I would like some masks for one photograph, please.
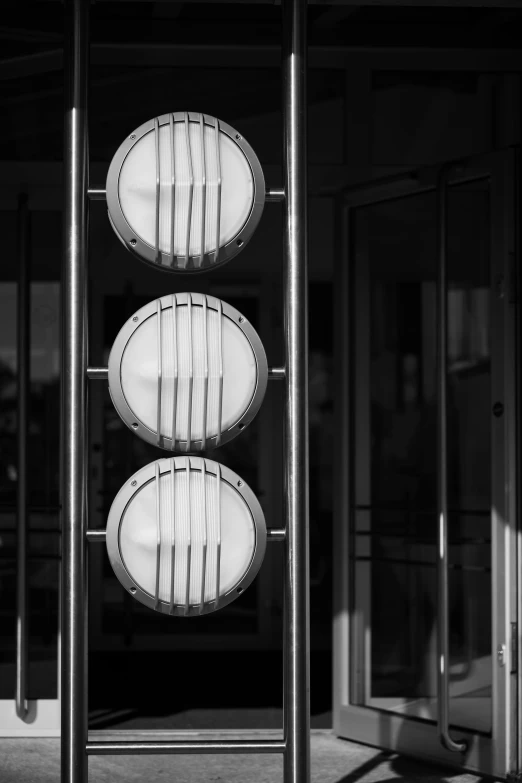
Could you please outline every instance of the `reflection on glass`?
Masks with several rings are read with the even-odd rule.
[[[355,336],[354,424],[355,428],[355,604],[353,616],[355,702],[429,720],[436,719],[437,671],[436,616],[437,475],[436,340],[436,194],[429,193],[359,209],[355,218],[355,267],[354,282]],[[487,182],[482,181],[449,189],[448,306],[448,472],[450,589],[450,719],[453,724],[482,731],[491,730],[491,547],[490,524],[491,488],[489,309],[489,208]]]
[[[60,553],[59,526],[59,476],[60,390],[59,385],[60,351],[59,282],[36,282],[31,284],[31,379],[28,436],[29,474],[28,597],[29,666],[28,698],[57,698],[57,652],[59,561]],[[0,699],[13,699],[15,694],[16,616],[16,522],[17,462],[17,386],[16,319],[17,285],[12,282],[0,283],[0,621],[2,629],[0,651]]]

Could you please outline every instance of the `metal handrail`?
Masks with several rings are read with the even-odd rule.
[[[174,754],[237,754],[286,753],[286,742],[282,740],[275,740],[253,739],[251,740],[224,740],[146,741],[114,741],[108,740],[88,741],[86,747],[86,754],[107,755]]]
[[[437,711],[437,725],[439,738],[443,747],[452,752],[465,753],[469,744],[464,741],[454,742],[449,733],[449,627],[448,592],[448,524],[447,461],[447,381],[446,376],[447,354],[447,179],[450,168],[442,167],[437,184],[438,204],[438,266],[437,289],[437,317],[438,321],[437,338],[437,414],[438,436],[437,440],[438,486],[437,499],[438,543],[437,573],[438,577],[437,628],[438,664],[437,680],[438,688]]]
[[[29,275],[30,253],[30,217],[26,194],[20,194],[18,206],[18,250],[19,256],[17,310],[17,370],[18,378],[17,389],[18,439],[17,492],[17,552],[16,633],[16,687],[15,694],[16,714],[22,720],[26,720],[29,712],[27,697],[28,642],[27,623],[27,538],[28,516],[27,467],[27,444],[30,377],[30,279]]]

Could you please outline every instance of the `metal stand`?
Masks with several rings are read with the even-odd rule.
[[[306,27],[307,5],[303,0],[283,0],[283,42],[284,190],[271,191],[273,201],[284,201],[284,248],[285,368],[273,368],[271,378],[285,380],[285,495],[286,531],[274,531],[273,540],[285,541],[285,676],[283,740],[202,741],[87,741],[87,618],[86,549],[88,541],[104,538],[88,534],[86,520],[86,442],[87,380],[105,378],[105,368],[91,368],[88,373],[86,288],[88,197],[103,198],[103,189],[88,189],[87,97],[89,22],[89,3],[84,0],[66,0],[67,30],[65,133],[65,224],[64,279],[62,483],[63,527],[62,596],[62,783],[87,783],[87,754],[284,753],[285,783],[308,783],[310,776],[309,684],[308,459],[308,353],[307,337],[308,309],[306,139]]]
[[[61,728],[61,778],[63,783],[82,783],[87,780],[87,715],[86,620],[87,616],[86,551],[86,419],[86,337],[86,284],[88,221],[88,166],[87,99],[89,35],[89,3],[82,0],[69,0],[66,4],[65,134],[64,157],[64,223],[63,316],[62,421],[62,480],[61,484],[63,516],[62,587]]]
[[[285,413],[285,512],[287,530],[285,572],[285,758],[285,783],[303,783],[310,778],[309,677],[309,597],[308,416],[308,310],[306,133],[307,129],[306,96],[306,55],[307,3],[302,0],[283,0],[283,64],[284,186],[286,197],[284,208],[284,315],[286,376]]]

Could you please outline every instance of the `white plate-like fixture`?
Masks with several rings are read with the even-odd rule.
[[[182,293],[165,296],[150,303],[139,310],[125,323],[112,346],[108,367],[109,389],[115,408],[127,426],[146,441],[171,451],[196,452],[216,447],[232,439],[254,418],[264,398],[268,375],[266,355],[258,335],[247,319],[231,306],[214,297],[196,293]]]
[[[195,616],[208,613],[227,605],[241,594],[256,576],[264,557],[266,546],[266,528],[263,512],[253,492],[236,473],[214,461],[197,457],[179,456],[168,459],[160,459],[142,468],[132,476],[120,490],[110,509],[106,534],[106,543],[110,562],[119,581],[135,598],[150,608],[166,614],[184,616]]]
[[[177,112],[163,115],[147,122],[131,133],[116,152],[107,174],[106,195],[109,216],[114,230],[126,247],[141,259],[163,270],[182,272],[202,271],[224,264],[244,248],[260,220],[265,200],[265,181],[257,156],[241,134],[222,121],[205,114],[190,112]]]

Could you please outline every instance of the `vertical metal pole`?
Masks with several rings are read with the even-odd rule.
[[[307,783],[310,778],[309,655],[309,562],[308,443],[308,273],[307,250],[307,114],[306,83],[307,61],[307,4],[302,0],[283,0],[283,36],[282,59],[283,89],[284,151],[284,293],[286,373],[285,394],[285,501],[286,532],[285,599],[285,783]]]
[[[448,604],[448,510],[447,487],[447,233],[447,169],[442,169],[438,184],[438,263],[437,296],[437,422],[438,429],[437,450],[438,492],[437,514],[438,524],[438,557],[437,564],[438,586],[437,618],[438,664],[438,699],[438,731],[441,744],[449,751],[464,753],[467,748],[466,742],[454,742],[449,733],[449,650],[448,635],[449,627]]]
[[[28,652],[27,645],[28,628],[27,617],[27,541],[28,511],[27,458],[28,412],[30,389],[30,217],[26,194],[21,194],[19,198],[18,215],[18,285],[17,308],[17,439],[18,443],[17,486],[17,610],[16,640],[17,645],[16,660],[16,715],[24,721],[28,716],[27,685]]]
[[[86,629],[86,463],[84,446],[86,437],[86,303],[88,155],[87,119],[87,98],[89,39],[89,0],[66,0],[65,61],[64,232],[63,303],[63,415],[62,446],[63,452],[62,499],[63,521],[62,584],[62,668],[61,783],[87,783]]]

